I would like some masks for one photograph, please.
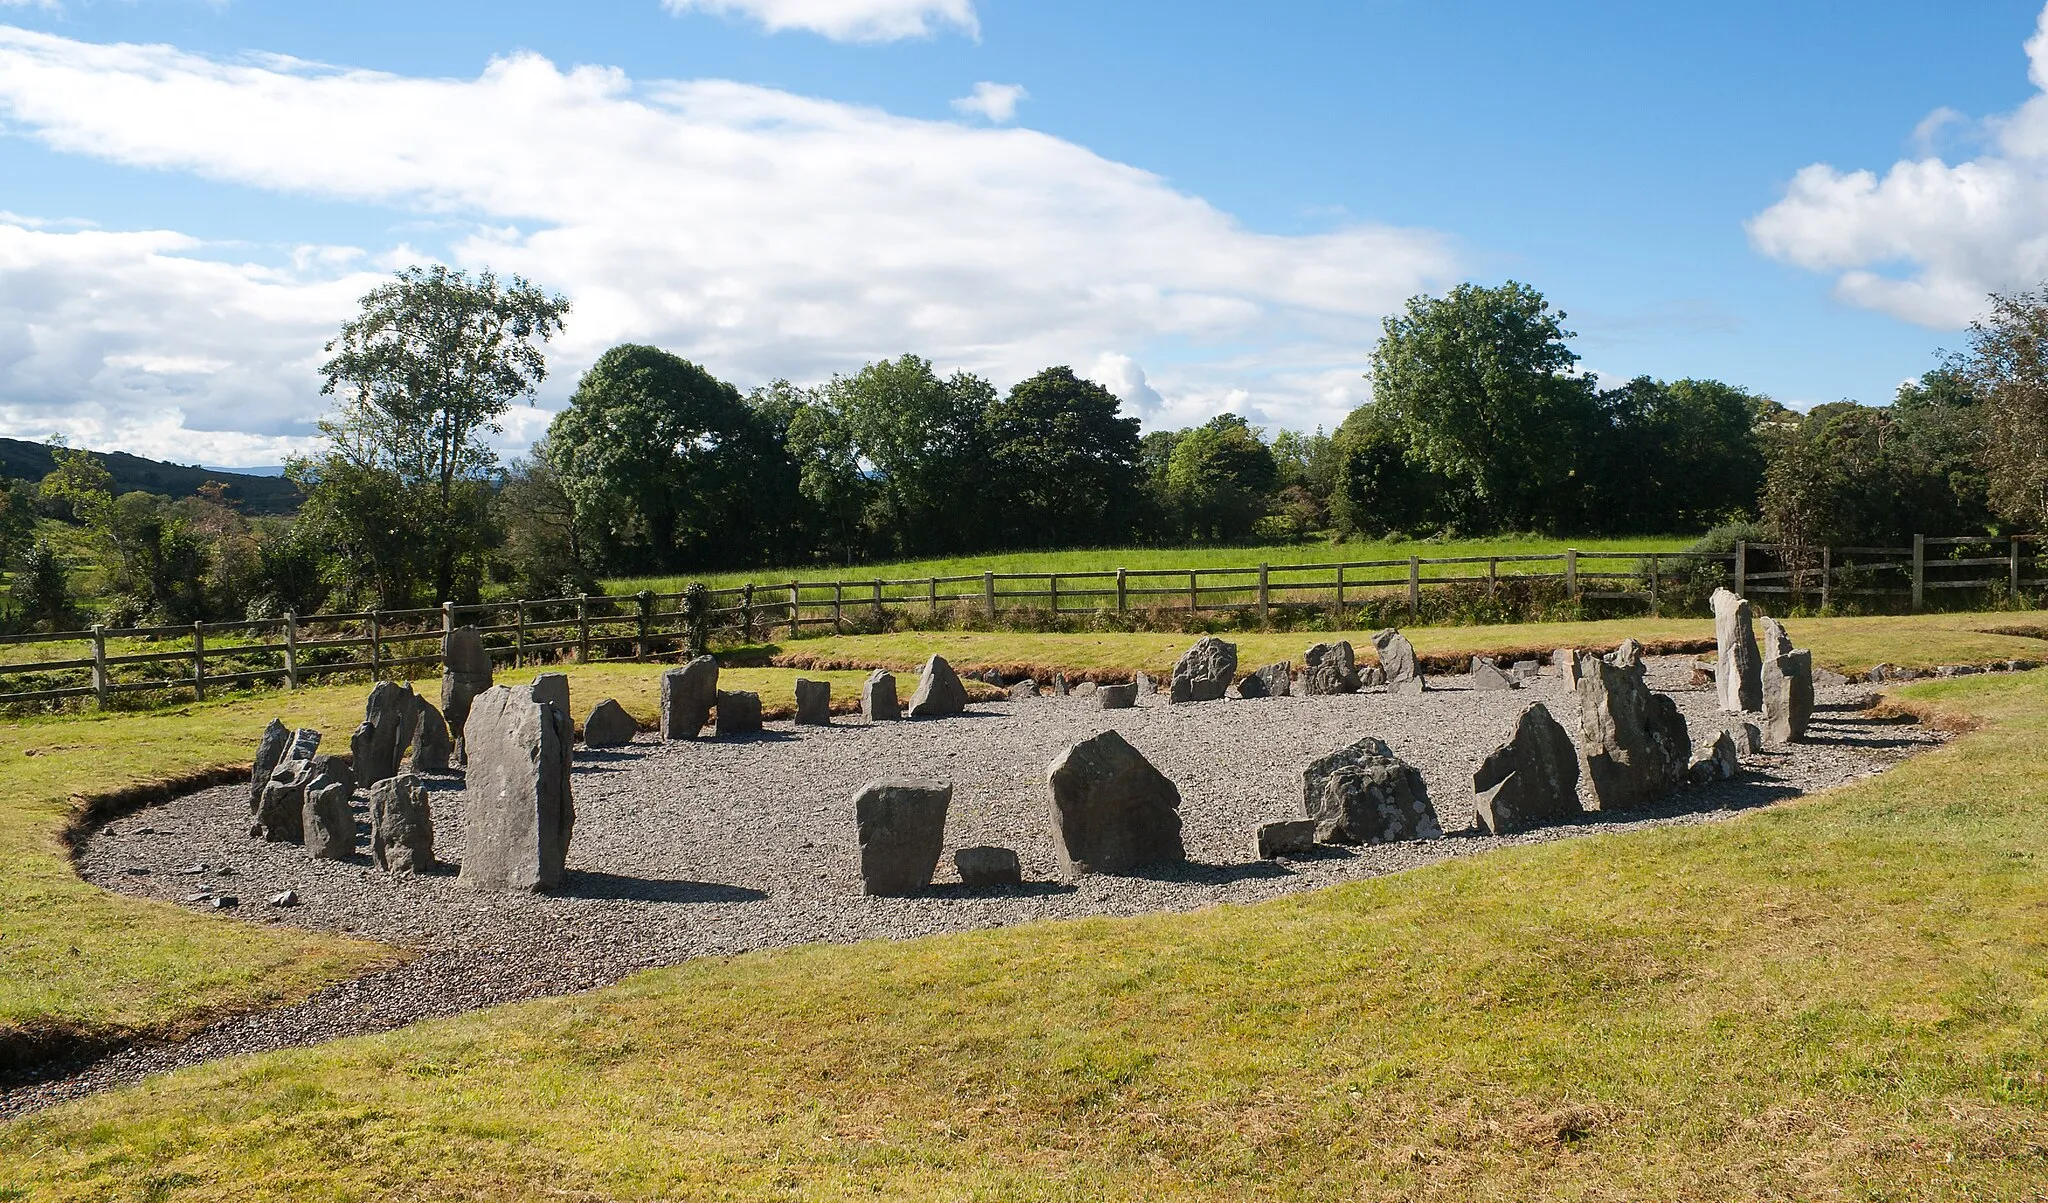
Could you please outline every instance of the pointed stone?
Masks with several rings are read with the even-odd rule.
[[[1501,691],[1513,689],[1516,683],[1499,669],[1489,658],[1474,656],[1471,668],[1471,683],[1474,690],[1487,691]]]
[[[280,720],[273,718],[261,734],[252,766],[250,794],[250,809],[253,817],[261,808],[262,793],[272,773],[283,760],[291,742],[291,733]]]
[[[617,747],[630,744],[638,733],[638,723],[620,703],[613,699],[603,699],[588,715],[584,724],[584,743],[591,748]]]
[[[1087,873],[1121,873],[1150,865],[1184,861],[1178,789],[1117,732],[1109,731],[1067,749],[1050,765],[1047,775],[1055,849],[1063,872],[1069,879]]]
[[[571,790],[572,720],[549,703],[533,699],[531,690],[513,690],[499,685],[475,698],[465,732],[468,760],[463,807],[464,848],[459,879],[466,886],[485,891],[537,891],[560,884],[575,821]]]
[[[1170,701],[1174,703],[1210,701],[1222,699],[1236,677],[1237,653],[1235,645],[1212,636],[1203,636],[1175,664],[1171,680]]]
[[[907,709],[908,716],[914,718],[945,716],[964,712],[968,701],[966,691],[956,672],[942,656],[934,655],[929,658],[921,671],[918,686]]]
[[[1721,709],[1732,714],[1761,710],[1761,663],[1752,623],[1752,608],[1749,602],[1724,588],[1717,588],[1710,598],[1715,620],[1717,652],[1715,683]]]
[[[1670,697],[1652,692],[1637,672],[1591,656],[1582,661],[1584,675],[1577,689],[1581,723],[1580,762],[1591,788],[1593,811],[1625,811],[1647,806],[1684,784],[1691,763],[1691,744],[1685,721]]]
[[[1475,806],[1479,825],[1488,833],[1497,835],[1576,817],[1580,812],[1577,791],[1580,774],[1578,755],[1568,733],[1542,703],[1532,703],[1519,718],[1512,738],[1483,759],[1474,776]]]

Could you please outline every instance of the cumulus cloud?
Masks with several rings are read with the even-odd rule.
[[[1772,258],[1835,277],[1837,295],[1845,301],[1940,330],[1961,327],[1983,310],[1987,293],[2040,283],[2048,274],[2048,9],[2044,9],[2033,36],[2026,43],[2030,79],[2038,91],[2016,111],[1985,123],[1988,143],[1978,156],[1952,165],[1926,151],[1944,130],[1968,120],[1952,110],[1938,109],[1913,132],[1922,147],[1921,157],[1896,163],[1883,173],[1816,163],[1797,172],[1782,199],[1747,223],[1752,245]]]
[[[1248,390],[1266,412],[1304,423],[1342,418],[1321,374],[1337,370],[1356,383],[1380,315],[1454,271],[1446,242],[1433,232],[1357,223],[1316,235],[1260,234],[1151,174],[1042,133],[922,120],[725,81],[634,83],[619,72],[519,55],[493,62],[475,79],[422,79],[275,59],[219,61],[160,46],[96,45],[0,27],[0,122],[59,151],[299,196],[398,207],[458,231],[431,253],[456,265],[519,273],[573,298],[569,334],[554,347],[552,399],[605,347],[626,339],[668,346],[745,385],[778,376],[809,381],[908,349],[1007,383],[1053,363],[1089,364],[1106,355],[1171,363],[1147,384],[1175,417]],[[223,262],[233,248],[206,248],[173,233],[35,230],[16,222],[1,230],[0,395],[41,415],[80,401],[130,413],[176,404],[195,427],[289,438],[323,407],[313,372],[322,345],[378,272],[414,256],[407,247],[304,246],[269,267]]]
[[[993,83],[984,81],[976,84],[970,95],[954,99],[951,103],[955,110],[964,114],[978,115],[993,123],[1004,124],[1013,120],[1018,103],[1030,95],[1022,85]]]
[[[752,20],[771,32],[802,29],[838,41],[881,42],[932,36],[940,27],[951,27],[978,37],[978,21],[972,0],[664,0],[664,7],[675,13],[701,11]]]

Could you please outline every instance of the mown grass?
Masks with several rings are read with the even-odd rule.
[[[2048,672],[1917,685],[1905,697],[1985,725],[1952,746],[1835,793],[1722,822],[1523,847],[1256,906],[1139,919],[1062,922],[904,942],[785,950],[661,969],[613,987],[300,1050],[210,1064],[35,1115],[0,1130],[0,1178],[33,1199],[720,1198],[724,1199],[1625,1198],[2035,1199],[2048,1179],[2048,822]]]
[[[263,724],[276,715],[291,725],[317,727],[342,747],[361,716],[366,684],[326,686],[146,712],[23,720],[0,724],[0,1041],[25,1033],[78,1032],[98,1037],[175,1032],[218,1013],[290,1000],[399,956],[393,949],[200,912],[110,893],[82,882],[74,871],[60,837],[80,797],[110,794],[248,762]],[[603,696],[614,696],[648,725],[657,717],[660,665],[567,665],[578,717]],[[807,673],[773,669],[727,669],[721,676],[726,688],[758,690],[770,712],[789,713],[797,675],[833,680],[841,708],[857,697],[861,673]],[[539,669],[504,673],[502,681],[527,680]]]
[[[817,565],[775,567],[703,574],[622,578],[605,581],[607,591],[616,595],[640,591],[675,592],[698,580],[713,588],[728,588],[751,582],[766,585],[794,581],[916,579],[996,573],[1082,572],[1086,571],[1254,567],[1260,564],[1314,564],[1422,558],[1556,554],[1571,546],[1586,552],[1638,552],[1682,550],[1697,536],[1671,535],[1628,538],[1595,537],[1554,539],[1527,537],[1451,540],[1379,540],[1336,543],[1321,541],[1256,546],[1138,547],[1025,551],[905,560],[849,566]],[[1431,575],[1486,575],[1486,564],[1432,568]],[[1560,572],[1554,564],[1542,570]]]

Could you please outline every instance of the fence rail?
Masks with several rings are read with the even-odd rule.
[[[1781,545],[1739,543],[1733,551],[1561,552],[1177,569],[1129,569],[753,583],[709,591],[709,627],[745,642],[882,624],[891,609],[939,615],[943,607],[964,607],[991,624],[1025,609],[1057,616],[1155,611],[1254,614],[1263,624],[1275,608],[1344,608],[1391,595],[1419,613],[1425,586],[1482,586],[1491,599],[1505,581],[1559,582],[1567,598],[1642,602],[1654,617],[1672,592],[1725,583],[1741,594],[1816,600],[1823,608],[1848,598],[1908,599],[1909,609],[1922,610],[1929,593],[1969,590],[2014,596],[2045,585],[2035,536],[1915,538],[1906,548],[1821,548],[1796,557]],[[677,651],[688,642],[682,594],[645,592],[312,615],[232,622],[0,636],[0,655],[37,648],[56,653],[48,658],[0,660],[0,705],[86,698],[103,708],[117,695],[150,691],[206,696],[210,688],[261,683],[292,689],[327,675],[363,673],[375,678],[439,664],[443,637],[459,625],[476,627],[495,659],[516,665],[562,658],[641,662]]]

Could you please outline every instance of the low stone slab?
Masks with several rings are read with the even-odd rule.
[[[1361,678],[1357,666],[1353,646],[1347,641],[1315,643],[1305,651],[1303,662],[1303,693],[1308,696],[1321,696],[1354,693],[1361,687]]]
[[[403,773],[372,786],[369,791],[372,859],[378,868],[391,872],[419,874],[428,872],[434,867],[433,830],[428,793],[415,774]]]
[[[956,672],[942,656],[932,655],[920,671],[919,683],[906,712],[910,718],[936,717],[963,713],[968,703],[966,691]]]
[[[1303,855],[1314,852],[1318,822],[1312,818],[1264,823],[1255,829],[1253,844],[1254,855],[1260,859],[1271,859],[1282,856]]]
[[[1369,737],[1314,761],[1304,768],[1304,801],[1308,817],[1316,822],[1318,842],[1346,844],[1382,843],[1442,836],[1441,827],[1418,770],[1394,757],[1385,742]]]
[[[571,784],[573,734],[568,714],[533,697],[531,690],[514,690],[498,685],[475,699],[464,735],[468,758],[463,807],[464,849],[458,880],[474,889],[500,891],[536,891],[560,884],[575,820]]]
[[[1027,678],[1011,685],[1008,689],[1008,697],[1011,702],[1018,702],[1035,699],[1038,695],[1038,683],[1033,679]]]
[[[762,730],[762,708],[758,693],[745,691],[721,691],[717,695],[715,711],[715,734],[721,738],[758,733]]]
[[[350,766],[336,756],[319,756],[312,762],[304,791],[302,822],[305,845],[310,855],[317,859],[348,860],[354,856],[356,844],[356,828],[352,800],[354,784]]]
[[[1204,636],[1185,652],[1176,663],[1171,680],[1169,700],[1173,703],[1211,701],[1223,698],[1236,677],[1237,651],[1235,645],[1212,636]]]
[[[638,723],[617,700],[607,698],[600,702],[586,718],[584,725],[584,741],[588,747],[615,747],[630,744],[638,733]]]
[[[957,849],[954,854],[955,867],[963,885],[969,888],[982,888],[1022,885],[1021,861],[1015,851],[1007,848],[988,846],[975,846]]]
[[[1090,873],[1121,873],[1150,865],[1184,861],[1178,789],[1117,732],[1108,731],[1068,748],[1049,767],[1047,776],[1054,843],[1060,865],[1067,878]]]
[[[1496,835],[1572,818],[1580,813],[1577,791],[1581,771],[1576,750],[1567,732],[1542,703],[1532,703],[1518,719],[1512,738],[1483,759],[1473,777],[1477,820],[1482,829]]]
[[[1110,710],[1131,708],[1135,707],[1138,690],[1135,683],[1101,685],[1094,693],[1099,709]]]
[[[1071,692],[1072,696],[1089,697],[1095,693],[1099,685],[1095,681],[1085,680],[1074,685]]]
[[[870,782],[856,795],[854,806],[857,824],[863,892],[868,895],[907,896],[928,889],[942,850],[946,816],[952,794],[951,784],[909,779],[889,779]]]
[[[896,678],[885,670],[874,670],[864,682],[861,697],[861,711],[869,722],[896,721],[902,717],[897,693]]]
[[[831,688],[829,681],[816,681],[800,678],[794,682],[795,705],[795,724],[800,725],[831,725],[830,701]]]
[[[251,837],[275,843],[303,843],[305,787],[312,771],[310,760],[289,760],[275,768],[263,790],[251,828]]]
[[[1501,691],[1515,688],[1516,682],[1498,668],[1490,659],[1475,656],[1472,661],[1471,670],[1471,684],[1474,689],[1484,691]]]
[[[719,667],[714,656],[698,656],[681,667],[664,671],[661,682],[661,734],[664,739],[694,739],[698,737],[717,703]]]
[[[1257,669],[1238,683],[1238,693],[1241,698],[1254,699],[1290,696],[1292,689],[1292,665],[1288,662],[1280,662]]]

